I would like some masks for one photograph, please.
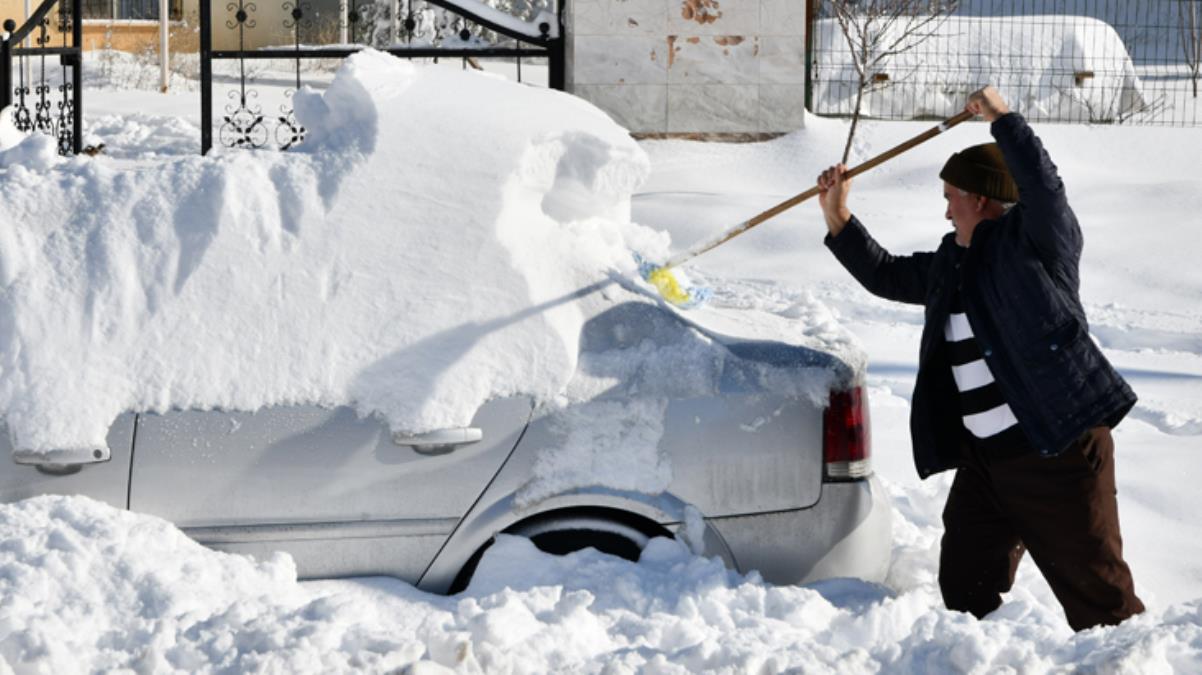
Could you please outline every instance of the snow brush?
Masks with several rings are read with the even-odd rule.
[[[645,260],[639,255],[635,255],[641,277],[656,288],[662,297],[670,303],[685,308],[696,306],[709,297],[710,290],[706,288],[693,288],[681,283],[672,273],[673,269],[753,228],[763,222],[819,194],[821,189],[815,186],[764,211],[711,239],[678,254],[659,266]],[[974,113],[965,110],[918,135],[850,169],[843,174],[845,178],[850,178],[877,166],[925,142],[958,124],[974,117]]]

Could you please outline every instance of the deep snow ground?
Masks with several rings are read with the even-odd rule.
[[[690,272],[713,285],[716,303],[758,307],[786,315],[801,299],[816,298],[836,310],[868,350],[875,465],[895,504],[894,557],[886,587],[838,580],[806,588],[776,588],[732,573],[669,542],[658,540],[637,565],[586,552],[560,559],[539,554],[521,540],[504,540],[487,555],[472,589],[455,598],[433,597],[386,578],[297,584],[285,558],[256,562],[201,549],[165,523],[81,500],[43,499],[0,508],[0,597],[12,600],[0,606],[0,671],[187,670],[320,672],[393,670],[421,658],[428,673],[441,664],[466,672],[951,672],[1196,672],[1202,669],[1202,546],[1195,481],[1202,467],[1202,280],[1197,271],[1202,205],[1202,130],[1042,126],[1036,127],[1061,169],[1087,237],[1082,290],[1094,335],[1137,390],[1141,404],[1116,432],[1120,508],[1128,558],[1149,613],[1119,626],[1072,635],[1035,567],[1026,561],[1005,606],[983,622],[941,609],[935,578],[942,503],[951,476],[919,482],[912,467],[906,423],[921,321],[920,311],[873,298],[856,286],[820,243],[824,228],[816,205],[805,204],[699,259]],[[808,129],[765,144],[740,145],[646,142],[653,174],[634,199],[634,221],[671,231],[676,251],[805,188],[841,148],[844,123],[810,117]],[[984,124],[968,124],[856,180],[851,207],[896,254],[931,246],[946,229],[936,172],[949,152],[988,139]],[[97,99],[89,128],[107,139],[113,161],[145,162],[149,152],[173,156],[195,151],[195,99],[123,93]],[[856,151],[865,158],[929,126],[925,124],[867,124]]]

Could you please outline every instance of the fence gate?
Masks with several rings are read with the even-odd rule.
[[[80,153],[81,148],[82,126],[82,59],[81,0],[44,0],[19,29],[13,19],[5,20],[3,26],[8,37],[0,41],[0,110],[12,106],[12,120],[15,127],[24,132],[39,132],[55,137],[60,154]],[[34,46],[24,47],[19,45],[30,37]]]
[[[344,58],[370,45],[401,58],[461,59],[465,67],[482,58],[515,60],[519,82],[523,59],[547,59],[549,87],[563,90],[565,81],[565,52],[560,10],[535,13],[532,20],[524,20],[472,0],[381,0],[369,1],[343,0],[324,17],[305,0],[200,0],[201,154],[212,149],[214,128],[223,147],[287,149],[303,141],[306,131],[294,118],[290,96],[302,86],[302,62]],[[289,64],[289,81],[277,113],[265,114],[248,68],[265,61]],[[233,85],[219,120],[214,120],[214,78]],[[214,63],[230,64],[221,74],[214,75]]]

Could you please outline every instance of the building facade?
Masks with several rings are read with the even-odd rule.
[[[567,0],[564,21],[568,40],[567,74],[569,91],[599,106],[636,134],[743,136],[750,137],[791,131],[804,125],[806,0]]]

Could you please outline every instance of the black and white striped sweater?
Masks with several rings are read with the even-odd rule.
[[[976,446],[984,450],[1009,455],[1025,453],[1031,448],[1014,415],[996,383],[962,306],[960,293],[956,292],[951,300],[949,317],[944,329],[944,337],[946,342],[954,380],[959,393],[960,410],[964,426],[972,436]]]

